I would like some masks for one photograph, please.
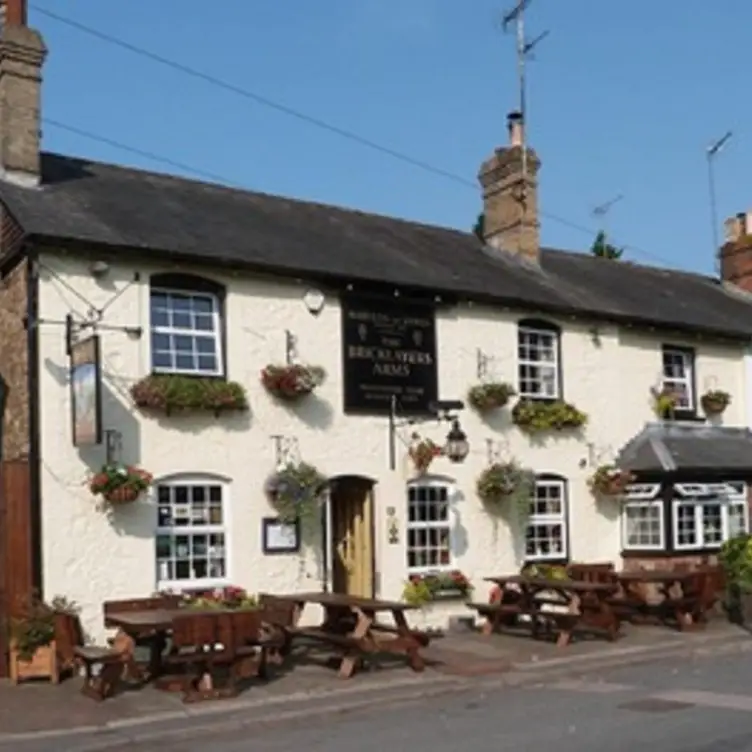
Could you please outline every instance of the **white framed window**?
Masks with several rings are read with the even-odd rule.
[[[525,560],[530,561],[566,558],[568,554],[567,547],[567,493],[566,482],[562,479],[536,479],[525,528]]]
[[[453,487],[449,482],[436,479],[419,479],[407,485],[407,566],[408,574],[416,574],[451,569],[452,560],[450,503]]]
[[[219,298],[209,292],[190,292],[158,288],[151,288],[150,295],[151,356],[153,372],[191,375],[218,376],[224,373]]]
[[[228,584],[227,545],[228,485],[216,478],[200,476],[184,476],[156,483],[154,489],[157,508],[156,551],[156,576],[158,589],[184,590],[194,588],[212,588]]]
[[[535,328],[521,323],[518,328],[518,393],[521,398],[558,399],[560,395],[559,370],[559,333],[554,329]]]
[[[663,550],[665,546],[665,520],[663,499],[658,498],[661,488],[660,484],[634,484],[627,489],[621,512],[622,534],[622,546],[624,550]]]
[[[747,532],[749,523],[746,487],[742,482],[722,484],[678,484],[674,486],[676,497],[672,503],[672,524],[673,545],[676,550],[690,550],[718,548],[727,540],[741,533]]]
[[[676,397],[676,408],[682,410],[694,410],[694,356],[691,350],[676,348],[665,346],[662,351],[663,383],[663,388],[672,392]]]

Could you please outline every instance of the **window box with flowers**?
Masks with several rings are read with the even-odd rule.
[[[261,371],[261,383],[269,394],[279,400],[287,402],[294,402],[309,395],[325,381],[326,371],[322,367],[301,364],[275,365],[269,364]]]
[[[142,409],[162,412],[168,415],[179,412],[197,412],[204,411],[213,412],[217,415],[224,411],[240,411],[249,409],[245,389],[238,383],[217,378],[185,376],[168,374],[152,374],[139,381],[131,387],[131,396],[136,406]]]
[[[469,597],[473,588],[468,578],[459,570],[444,572],[436,572],[411,575],[403,590],[403,600],[411,605],[422,606],[437,600],[464,599]]]
[[[701,403],[704,413],[709,416],[717,416],[722,414],[731,402],[731,395],[727,392],[720,390],[710,390],[701,396]]]
[[[467,398],[468,403],[477,411],[482,414],[498,409],[503,408],[516,393],[513,387],[509,384],[501,382],[489,382],[474,386],[468,391]]]
[[[476,481],[476,491],[480,499],[487,507],[496,511],[510,511],[515,508],[519,514],[526,515],[529,511],[529,504],[535,481],[534,473],[530,470],[523,468],[514,460],[506,462],[497,462],[484,469]]]
[[[570,429],[579,429],[586,425],[588,416],[569,403],[560,400],[548,401],[520,399],[513,409],[512,414],[513,422],[524,431],[528,433],[538,433],[548,431],[560,431]]]
[[[435,458],[443,455],[444,451],[442,447],[438,445],[430,439],[421,439],[416,433],[412,437],[412,442],[408,450],[409,456],[416,470],[420,474],[425,474]]]
[[[112,505],[125,504],[136,501],[143,492],[149,488],[153,479],[151,474],[137,467],[115,463],[104,465],[99,472],[92,477],[89,483],[90,492],[95,496],[100,496],[106,502]]]
[[[624,496],[629,485],[634,483],[636,476],[629,471],[620,468],[612,464],[606,464],[598,467],[588,480],[588,486],[592,494],[598,498],[620,498]]]
[[[220,609],[225,610],[253,610],[259,607],[257,598],[247,593],[245,589],[235,586],[228,586],[207,591],[196,591],[185,594],[183,607],[202,610]]]
[[[266,481],[265,490],[267,497],[275,508],[280,519],[284,523],[291,523],[298,519],[305,519],[314,516],[319,507],[329,480],[313,466],[304,462],[291,462],[273,473]]]

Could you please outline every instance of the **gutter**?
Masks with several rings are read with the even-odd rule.
[[[40,398],[38,313],[39,307],[38,252],[30,243],[25,242],[22,251],[27,259],[27,376],[29,447],[29,526],[31,577],[32,587],[43,597],[42,552],[41,466]]]

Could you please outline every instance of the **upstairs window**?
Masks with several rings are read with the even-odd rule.
[[[559,399],[561,395],[560,346],[560,330],[554,325],[539,321],[525,320],[518,323],[518,393],[520,397],[528,399]]]
[[[662,368],[663,376],[662,383],[664,390],[669,390],[676,396],[677,400],[675,407],[676,412],[693,413],[696,409],[694,373],[694,353],[691,349],[665,345],[662,349]]]
[[[158,275],[151,279],[150,300],[151,357],[153,372],[174,374],[204,376],[224,376],[222,324],[223,289],[207,280],[179,275]]]

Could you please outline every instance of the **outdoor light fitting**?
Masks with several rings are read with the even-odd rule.
[[[389,424],[389,462],[391,471],[396,468],[396,434],[397,428],[403,425],[414,425],[431,421],[451,421],[451,428],[446,437],[446,442],[443,448],[443,454],[454,464],[462,463],[469,454],[470,446],[466,435],[462,429],[458,418],[452,413],[464,409],[464,402],[457,400],[440,400],[429,404],[428,409],[431,415],[405,418],[399,420],[397,413],[397,398],[393,396],[390,403]]]

